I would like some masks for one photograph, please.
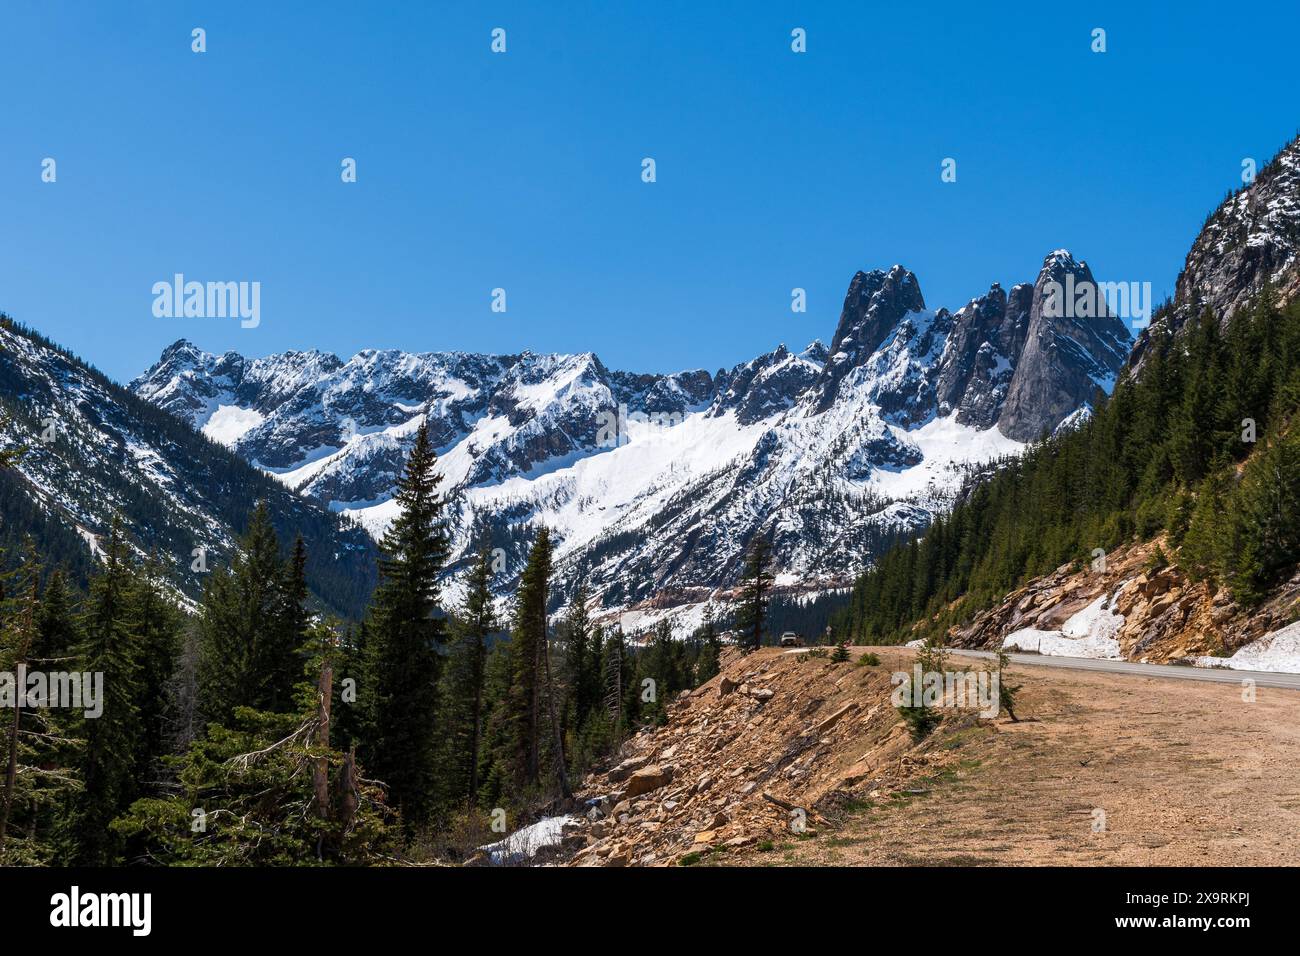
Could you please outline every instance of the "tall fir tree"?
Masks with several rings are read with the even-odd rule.
[[[580,581],[576,587],[560,629],[563,649],[565,690],[562,723],[566,730],[576,730],[582,727],[591,711],[596,706],[600,690],[599,673],[600,660],[594,644],[594,631],[588,606],[590,599],[585,583]]]
[[[139,731],[133,763],[135,777],[142,785],[158,779],[159,761],[168,752],[168,742],[171,737],[168,693],[180,650],[181,613],[167,595],[161,567],[156,560],[150,560],[136,574],[130,599],[127,624],[131,632],[139,679]]]
[[[138,704],[141,685],[138,652],[130,624],[138,612],[133,605],[138,596],[135,576],[119,526],[114,522],[105,542],[102,569],[92,581],[82,624],[81,670],[102,676],[102,713],[84,721],[85,746],[81,762],[82,789],[76,815],[79,844],[75,859],[79,864],[103,866],[117,862],[122,845],[120,837],[108,825],[136,797],[135,763],[142,731]]]
[[[762,642],[773,580],[771,569],[771,544],[761,532],[755,532],[746,551],[742,573],[740,602],[736,622],[741,635],[742,646],[749,652],[758,649]]]
[[[532,545],[516,596],[510,638],[512,685],[508,705],[513,726],[511,762],[514,780],[522,787],[536,787],[540,785],[543,725],[542,714],[544,674],[542,664],[546,640],[546,615],[551,573],[551,548],[549,531],[543,526]]]
[[[44,663],[52,663],[71,654],[80,641],[76,626],[76,615],[73,596],[62,569],[56,568],[50,574],[42,594],[37,620],[37,638],[32,657]]]
[[[708,608],[697,634],[700,645],[700,651],[696,661],[695,674],[695,685],[702,685],[720,672],[721,645],[716,620],[712,608]]]
[[[380,543],[380,585],[375,592],[364,654],[361,702],[366,711],[361,752],[370,771],[388,786],[392,803],[397,806],[408,829],[427,823],[436,800],[436,770],[439,729],[436,722],[440,661],[439,648],[444,640],[444,622],[438,617],[439,579],[449,548],[441,522],[443,503],[438,487],[442,477],[435,473],[436,458],[425,424],[421,424],[394,497],[399,512]]]
[[[25,697],[27,690],[25,678],[37,637],[38,572],[28,540],[28,558],[13,572],[0,576],[0,675],[13,680],[8,709],[0,710],[0,724],[4,729],[4,765],[3,784],[0,790],[0,861],[7,859],[6,848],[9,827],[15,804],[19,799],[18,778]]]
[[[286,626],[285,570],[280,558],[280,546],[264,500],[254,508],[246,534],[242,538],[228,568],[213,569],[206,584],[198,615],[200,637],[199,698],[200,710],[205,721],[227,722],[238,705],[275,712],[291,706],[291,690],[299,670],[297,651],[303,635],[290,632]]]
[[[277,711],[289,706],[292,689],[300,678],[302,667],[301,646],[307,637],[311,621],[307,605],[309,594],[306,578],[306,548],[302,536],[298,534],[288,560],[282,565],[275,626],[272,631],[275,642],[267,661],[268,675],[267,687],[268,709]]]
[[[1290,431],[1273,439],[1248,462],[1233,497],[1232,520],[1240,532],[1236,540],[1221,545],[1226,564],[1234,544],[1241,543],[1240,551],[1235,553],[1234,572],[1231,582],[1235,595],[1246,605],[1255,605],[1263,601],[1270,589],[1285,579],[1300,562],[1300,429],[1293,425]]]
[[[480,785],[484,714],[485,674],[488,654],[487,641],[497,629],[491,589],[491,554],[484,548],[477,557],[469,575],[464,603],[453,620],[453,638],[444,668],[439,697],[439,725],[442,742],[442,756],[440,760],[440,782],[446,803],[455,805],[474,800]]]

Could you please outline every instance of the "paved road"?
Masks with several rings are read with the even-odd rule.
[[[1244,679],[1252,679],[1256,686],[1300,690],[1300,673],[1267,672],[1140,663],[1124,661],[1013,653],[1009,656],[1014,663],[1027,665],[1075,669],[1124,674],[1132,676],[1241,684]],[[992,652],[949,648],[949,653],[988,658],[995,656]]]

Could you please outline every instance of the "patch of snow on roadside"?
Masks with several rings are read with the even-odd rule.
[[[1229,658],[1203,656],[1196,659],[1197,666],[1273,672],[1300,673],[1300,622],[1296,622],[1263,636],[1241,648]]]
[[[1074,615],[1063,624],[1061,631],[1066,638],[1089,640],[1104,646],[1113,645],[1116,655],[1120,651],[1115,637],[1125,618],[1108,610],[1114,599],[1106,595],[1102,595],[1089,605]]]
[[[1026,628],[1015,631],[1004,638],[1003,647],[1053,656],[1064,656],[1099,659],[1122,659],[1119,643],[1115,636],[1124,620],[1123,616],[1109,612],[1110,596],[1103,595],[1067,620],[1060,630],[1045,630]]]

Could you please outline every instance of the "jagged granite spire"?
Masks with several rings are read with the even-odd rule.
[[[1109,392],[1127,359],[1132,339],[1126,326],[1110,312],[1086,262],[1078,261],[1066,250],[1058,250],[1047,256],[1033,289],[1025,341],[998,420],[999,431],[1017,441],[1031,441],[1054,429],[1068,416],[1091,402],[1098,389]]]

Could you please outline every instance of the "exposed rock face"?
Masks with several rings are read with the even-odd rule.
[[[912,660],[910,652],[899,650],[890,665],[862,666],[772,648],[746,656],[728,648],[720,676],[667,704],[667,725],[641,731],[623,746],[623,760],[608,772],[589,775],[576,790],[587,811],[579,817],[559,861],[580,866],[672,865],[692,862],[695,854],[729,854],[758,848],[764,840],[778,841],[833,825],[837,807],[849,800],[881,800],[915,785],[913,779],[958,763],[967,753],[945,745],[949,734],[980,721],[974,711],[947,710],[942,724],[926,742],[915,744],[891,702],[891,670]],[[642,768],[627,776],[630,764]]]
[[[1065,418],[1091,402],[1098,388],[1109,393],[1131,347],[1131,336],[1122,322],[1111,314],[1086,262],[1077,261],[1064,249],[1047,256],[1033,289],[1024,344],[1009,384],[1007,396],[997,421],[1001,433],[1020,441],[1033,441],[1056,428]]]
[[[628,780],[624,794],[624,798],[629,800],[650,792],[668,784],[672,779],[672,768],[668,766],[653,765],[644,767],[632,773]]]
[[[898,264],[887,271],[856,272],[850,284],[821,378],[817,410],[822,412],[835,402],[840,382],[848,372],[864,364],[877,350],[908,313],[920,312],[926,308],[916,276]]]
[[[719,395],[709,412],[717,417],[734,410],[740,424],[747,425],[756,423],[788,409],[820,376],[827,349],[820,341],[814,341],[800,355],[792,355],[783,343],[773,352],[718,374]]]
[[[1140,335],[1130,363],[1137,370],[1143,365],[1152,333],[1164,330],[1177,334],[1207,308],[1225,325],[1239,309],[1248,303],[1269,283],[1282,302],[1300,296],[1300,138],[1295,139],[1261,170],[1253,183],[1223,202],[1206,222],[1192,246],[1177,281],[1172,308],[1153,321],[1152,327]]]
[[[977,615],[970,625],[951,629],[948,642],[953,646],[991,649],[1001,646],[1005,637],[1024,628],[1051,632],[1102,597],[1110,612],[1123,618],[1114,635],[1123,659],[1156,663],[1196,659],[1204,656],[1225,657],[1287,623],[1290,609],[1300,591],[1300,575],[1263,606],[1249,611],[1233,603],[1225,589],[1213,590],[1205,582],[1193,581],[1177,566],[1151,567],[1152,558],[1166,543],[1160,540],[1119,548],[1107,555],[1103,570],[1066,565],[1008,594],[1000,604]]]
[[[972,301],[953,315],[953,329],[938,369],[936,396],[940,415],[955,412],[959,422],[987,429],[997,422],[1026,338],[1034,286],[1027,284],[1014,285],[1009,295],[995,282],[987,294]]]

